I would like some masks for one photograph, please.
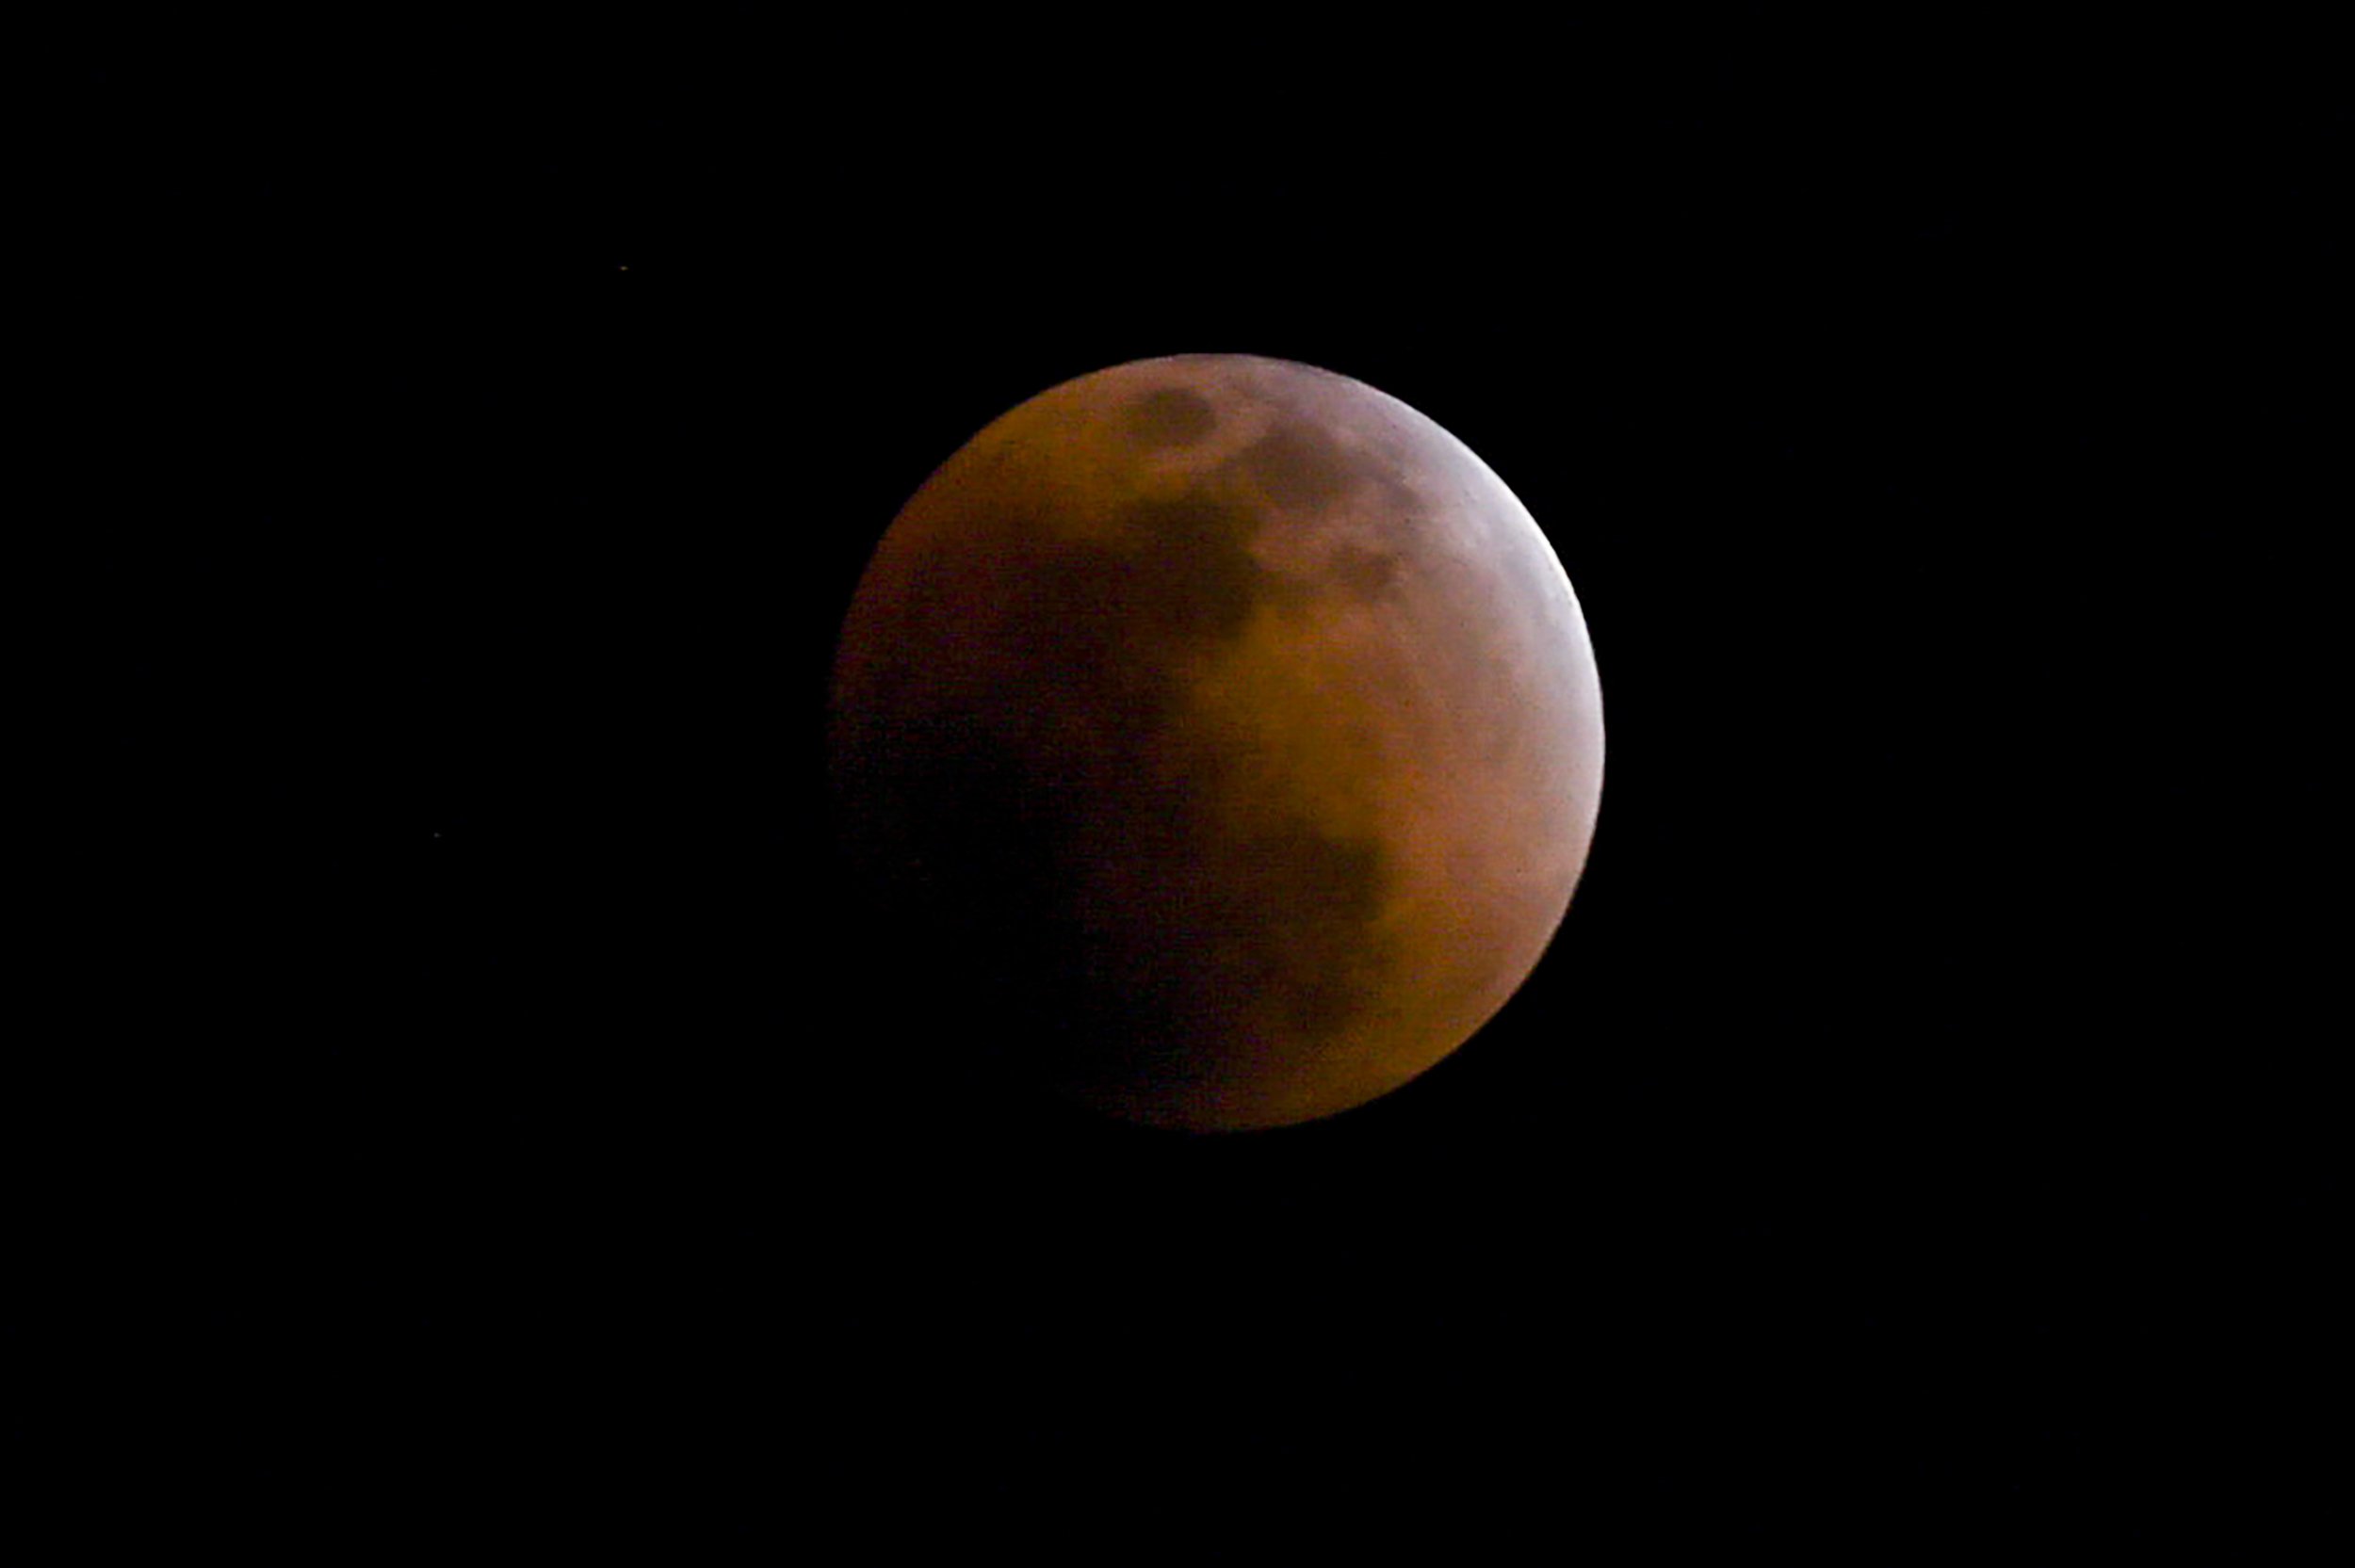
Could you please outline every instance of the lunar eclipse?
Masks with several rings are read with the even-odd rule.
[[[834,670],[828,747],[841,840],[859,881],[922,963],[974,988],[974,1028],[1013,1070],[1122,1120],[1192,1130],[1259,1129],[1325,1117],[1384,1095],[1435,1065],[1495,1015],[1537,962],[1564,917],[1596,827],[1604,738],[1596,663],[1577,598],[1545,535],[1502,481],[1464,443],[1399,400],[1349,378],[1287,361],[1194,354],[1119,365],[1055,386],[1001,416],[956,452],[907,503],[880,542],[844,622]]]

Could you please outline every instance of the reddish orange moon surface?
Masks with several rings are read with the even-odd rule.
[[[970,1027],[1017,1069],[1102,1111],[1145,1123],[1204,1130],[1279,1126],[1336,1113],[1393,1091],[1453,1052],[1502,1007],[1538,962],[1565,915],[1596,825],[1604,753],[1600,686],[1584,616],[1561,564],[1524,506],[1470,449],[1414,409],[1358,381],[1294,362],[1202,354],[1124,364],[1042,392],[976,434],[906,504],[873,554],[841,631],[832,690],[828,761],[850,864],[911,940],[949,955],[975,990]]]

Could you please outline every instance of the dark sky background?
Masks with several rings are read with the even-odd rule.
[[[2321,431],[2314,290],[2347,266],[2322,224],[2318,116],[2214,134],[2199,93],[2138,99],[2027,50],[1966,91],[1928,84],[1937,47],[1846,39],[1856,73],[1763,21],[1636,40],[1576,32],[1389,38],[1348,50],[1223,36],[1187,47],[794,24],[725,12],[699,21],[356,39],[203,38],[240,73],[187,76],[171,40],[113,39],[75,66],[86,351],[65,382],[105,609],[92,896],[109,967],[92,1036],[113,1158],[90,1158],[146,1378],[116,1436],[238,1523],[750,1543],[1067,1544],[1117,1561],[1141,1539],[1527,1541],[1550,1548],[1863,1530],[1888,1544],[2047,1528],[2156,1539],[2218,1481],[2208,1402],[2254,1383],[2266,1337],[2220,1328],[2221,1281],[2273,1280],[2281,1222],[2315,1244],[2322,1157],[2290,1117],[2327,1033],[2293,982],[2323,955],[2304,813],[2320,805],[2323,503],[2294,470]],[[1581,593],[1600,655],[1612,750],[1595,853],[1553,950],[1500,1018],[1427,1077],[1360,1112],[1283,1133],[1190,1139],[1098,1123],[992,1083],[966,1065],[993,1024],[848,913],[825,828],[819,728],[833,639],[866,558],[903,498],[974,429],[1054,381],[1135,357],[1201,349],[1297,358],[1378,385],[1466,440],[1530,506]]]

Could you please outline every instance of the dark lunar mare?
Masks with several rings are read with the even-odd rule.
[[[870,692],[838,715],[839,776],[854,837],[869,813],[890,813],[889,882],[936,965],[951,965],[989,1005],[993,1042],[1067,1091],[1153,1120],[1152,1097],[1178,1086],[1249,1080],[1271,1028],[1294,1056],[1344,1026],[1377,987],[1384,953],[1369,929],[1387,882],[1378,844],[1335,836],[1283,800],[1234,801],[1229,760],[1181,733],[1187,671],[1242,631],[1264,598],[1288,591],[1248,551],[1261,522],[1253,508],[1205,485],[1174,499],[1129,504],[1110,537],[1065,538],[1035,517],[983,520],[969,537],[997,558],[1007,590],[980,609],[970,594],[942,593],[920,626],[926,646],[903,647]],[[1280,431],[1242,460],[1307,494],[1324,492],[1336,472],[1317,435]],[[981,700],[951,705],[930,701],[925,667],[961,646],[987,645],[993,680]],[[1161,436],[1190,428],[1174,403],[1142,422]]]

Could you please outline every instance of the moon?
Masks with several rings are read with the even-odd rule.
[[[1082,376],[1032,397],[983,428],[920,487],[885,534],[857,588],[836,651],[828,724],[828,768],[847,862],[909,946],[911,984],[969,987],[974,1039],[1034,1079],[1113,1117],[1204,1132],[1274,1127],[1332,1115],[1396,1090],[1455,1050],[1502,1007],[1549,947],[1584,865],[1598,814],[1604,755],[1600,684],[1584,618],[1563,567],[1526,508],[1467,445],[1400,400],[1344,376],[1287,361],[1225,354],[1148,359]]]

